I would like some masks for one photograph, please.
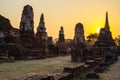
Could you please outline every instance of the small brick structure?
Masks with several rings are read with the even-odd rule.
[[[25,80],[72,80],[73,78],[71,73],[68,73],[67,72],[63,73],[57,74],[53,76],[43,75],[33,75],[24,79]]]
[[[57,75],[53,77],[53,80],[72,80],[73,77],[71,73],[64,72],[66,73],[62,73]]]
[[[51,80],[51,77],[46,75],[33,75],[31,76],[24,79],[25,80]]]
[[[56,45],[58,49],[59,55],[66,55],[67,53],[67,47],[65,41],[65,36],[64,38],[65,34],[64,36],[64,31],[63,27],[61,27],[59,33],[59,37],[57,43],[56,41]]]
[[[63,72],[65,72],[72,73],[72,74],[74,77],[79,75],[79,77],[82,73],[84,69],[84,65],[79,65],[75,66],[65,67]]]
[[[88,65],[94,66],[96,62],[95,60],[87,60],[85,63]]]

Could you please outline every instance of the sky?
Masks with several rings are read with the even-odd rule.
[[[4,16],[9,19],[13,27],[20,29],[19,28],[20,23],[23,7],[28,4],[32,6],[33,7],[34,15],[34,30],[36,33],[36,29],[38,26],[39,22],[41,13],[44,13],[45,22],[46,30],[48,34],[48,36],[53,36],[53,38],[58,38],[59,31],[61,26],[65,27],[64,28],[65,37],[66,39],[70,38],[73,39],[74,37],[74,29],[76,24],[80,22],[81,23],[83,24],[85,33],[85,36],[87,36],[91,33],[96,33],[100,27],[104,27],[105,23],[105,17],[106,11],[108,11],[109,17],[109,22],[111,33],[112,31],[113,38],[118,37],[116,36],[120,35],[120,0],[0,0],[0,13],[3,17]]]

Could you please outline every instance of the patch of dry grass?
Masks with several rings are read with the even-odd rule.
[[[49,58],[41,60],[37,60],[23,61],[18,61],[11,63],[4,63],[0,64],[0,80],[6,80],[12,78],[19,78],[32,75],[35,74],[48,74],[46,75],[52,74],[61,73],[63,70],[65,66],[76,65],[79,63],[75,63],[71,62],[71,60],[70,56],[61,56],[63,57]],[[78,64],[82,64],[84,63],[80,63]]]
[[[101,74],[100,75],[102,79],[103,80],[120,80],[120,58],[119,56],[119,60],[108,68],[108,70]]]

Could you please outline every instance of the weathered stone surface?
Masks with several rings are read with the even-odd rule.
[[[58,48],[54,45],[53,40],[53,38],[52,37],[48,37],[47,41],[49,52],[49,57],[58,56]]]
[[[75,31],[74,42],[77,46],[78,44],[81,45],[82,48],[82,45],[85,45],[85,41],[84,32],[83,24],[79,23],[77,25],[76,23]]]
[[[86,76],[87,79],[100,79],[100,78],[98,74],[94,72],[95,73],[90,73],[87,75]]]
[[[47,35],[45,24],[44,20],[44,16],[45,15],[41,14],[39,25],[38,24],[36,36],[37,40],[47,40],[48,36]]]
[[[80,73],[81,75],[84,70],[84,65],[77,65],[75,66],[65,67],[63,72],[73,73],[71,74],[75,77],[76,76],[80,76]]]
[[[2,38],[6,37],[5,36],[3,32],[4,31],[0,31],[0,42],[4,41],[3,40]]]
[[[72,80],[73,77],[71,73],[64,72],[66,73],[57,74],[59,75],[54,76],[54,80]]]
[[[86,68],[86,69],[90,67],[91,66],[86,64],[85,63],[84,68]]]
[[[58,42],[65,42],[64,33],[63,27],[62,26],[59,32],[59,37]]]
[[[94,46],[104,46],[105,47],[116,46],[116,45],[112,37],[112,35],[110,29],[108,18],[108,13],[106,11],[106,19],[104,28],[101,28],[98,39],[96,40],[98,41],[96,41]]]
[[[48,77],[50,76],[44,75],[33,75],[24,79],[25,80],[51,80],[53,78]]]
[[[85,42],[84,33],[83,24],[79,23],[77,25],[76,23],[75,30],[75,34],[74,39],[73,46],[71,50],[71,57],[72,61],[76,62],[77,61],[82,61],[88,58],[85,57],[87,57],[87,53],[88,53],[85,46]]]
[[[95,69],[95,72],[99,73],[103,73],[106,69],[107,71],[108,66],[105,64],[100,64],[98,68]]]
[[[53,45],[53,37],[48,37],[47,42],[48,45]]]
[[[19,30],[15,28],[13,28],[10,22],[10,20],[0,15],[0,41],[2,42],[11,43],[15,43],[19,41],[19,39],[16,40],[16,38],[20,37],[19,36]]]
[[[33,20],[34,16],[33,9],[30,5],[28,5],[24,6],[24,8],[22,14],[20,25],[20,38],[24,45],[29,44],[29,45],[33,45],[34,39],[35,38],[34,33],[34,21]]]
[[[37,29],[36,38],[37,43],[36,41],[37,44],[36,45],[37,49],[41,50],[41,54],[45,56],[49,55],[48,54],[48,50],[47,39],[48,38],[45,25],[44,19],[44,15],[42,13],[40,19],[40,21]]]
[[[67,54],[67,47],[65,43],[64,32],[63,28],[62,26],[59,32],[59,38],[57,43],[56,44],[56,45],[58,48],[59,55],[63,55]]]
[[[93,66],[97,63],[96,62],[95,60],[87,60],[85,63],[88,65]]]
[[[96,56],[104,55],[103,56],[103,58],[106,65],[108,65],[108,66],[116,61],[117,61],[118,58],[117,53],[118,55],[117,48],[117,47],[112,37],[112,35],[110,29],[108,18],[108,14],[106,11],[106,19],[104,28],[101,28],[98,38],[94,45],[95,48],[96,46],[99,50],[98,49],[99,55]],[[92,53],[96,52],[95,51],[95,49],[93,49]],[[93,55],[95,55],[94,53]]]
[[[9,36],[11,36],[10,32],[11,30],[12,28],[13,30],[12,24],[11,26],[10,20],[1,15],[0,16],[0,36],[1,38]]]
[[[0,30],[9,34],[9,30],[12,28],[13,28],[10,22],[10,20],[1,15],[0,16]]]

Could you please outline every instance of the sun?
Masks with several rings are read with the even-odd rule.
[[[99,33],[101,28],[102,27],[98,27],[97,29],[97,33]]]

